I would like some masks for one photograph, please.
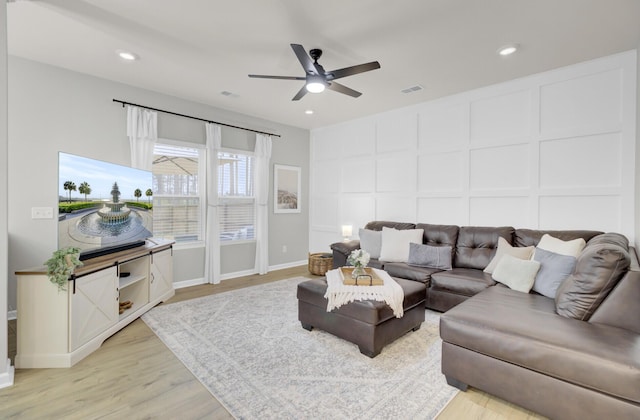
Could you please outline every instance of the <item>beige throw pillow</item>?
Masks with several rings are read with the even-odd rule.
[[[537,245],[537,247],[553,253],[575,257],[577,258],[585,247],[586,243],[584,239],[580,238],[568,241],[564,241],[545,233]]]
[[[380,256],[379,260],[385,262],[407,262],[410,251],[410,243],[422,243],[424,230],[420,229],[397,230],[392,228],[383,227],[382,232],[382,239]]]
[[[535,281],[536,275],[540,267],[540,262],[533,260],[523,260],[507,254],[503,256],[493,272],[492,277],[494,280],[503,284],[514,290],[525,293],[529,293]]]
[[[498,240],[498,246],[496,250],[496,254],[489,264],[483,271],[489,274],[493,273],[496,267],[504,255],[509,255],[524,260],[530,260],[534,251],[534,246],[524,247],[514,247],[508,243],[509,242],[505,239],[501,237]]]

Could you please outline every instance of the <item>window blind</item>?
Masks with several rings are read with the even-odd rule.
[[[154,147],[154,159],[152,168],[154,181],[154,206],[153,210],[154,218],[153,228],[155,236],[173,239],[178,242],[200,241],[203,237],[203,213],[202,206],[204,202],[199,182],[201,178],[201,149],[157,143]]]

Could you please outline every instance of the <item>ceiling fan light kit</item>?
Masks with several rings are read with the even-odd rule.
[[[308,92],[313,93],[318,93],[322,92],[326,89],[332,90],[355,98],[359,97],[361,93],[336,82],[334,80],[341,78],[373,70],[380,68],[380,64],[376,61],[326,72],[318,60],[322,54],[322,50],[318,49],[311,49],[308,55],[302,45],[296,44],[290,44],[293,50],[306,73],[304,77],[298,76],[279,76],[259,75],[249,74],[248,76],[252,78],[259,78],[285,80],[304,80],[305,84],[293,98],[293,102],[299,100]]]
[[[311,76],[307,78],[306,88],[308,92],[313,93],[320,93],[324,91],[326,86],[325,85],[324,81],[321,77],[315,76]]]

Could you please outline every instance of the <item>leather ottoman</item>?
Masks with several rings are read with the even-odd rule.
[[[394,278],[404,291],[404,297],[403,306],[404,314],[402,318],[396,318],[391,308],[384,302],[368,300],[351,302],[327,313],[327,301],[324,297],[327,287],[326,279],[313,279],[300,283],[297,288],[298,308],[298,317],[304,329],[311,331],[314,327],[323,330],[357,345],[361,353],[372,358],[378,355],[383,347],[410,331],[417,331],[425,319],[425,304],[426,288],[425,284],[414,281]]]

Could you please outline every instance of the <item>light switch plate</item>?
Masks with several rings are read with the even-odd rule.
[[[53,208],[49,207],[32,207],[31,211],[32,217],[32,219],[52,219],[53,217]]]

